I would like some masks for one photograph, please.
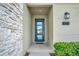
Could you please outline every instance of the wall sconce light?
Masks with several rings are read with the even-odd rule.
[[[70,13],[69,12],[65,12],[64,15],[64,19],[67,20],[65,19],[70,19]]]
[[[70,13],[69,12],[65,12],[64,15],[64,19],[65,19],[62,23],[62,25],[70,25],[70,23],[68,19],[70,19]],[[66,20],[67,20],[67,21],[66,22]]]

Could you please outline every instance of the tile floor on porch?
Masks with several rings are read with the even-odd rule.
[[[50,53],[52,53],[52,48],[49,46],[45,44],[34,44],[28,49],[29,55],[30,56],[50,56]]]

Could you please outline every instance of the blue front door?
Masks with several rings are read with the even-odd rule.
[[[45,31],[44,27],[45,23],[44,25],[44,19],[35,19],[35,42],[38,43],[43,43],[45,39],[45,32],[43,31]]]

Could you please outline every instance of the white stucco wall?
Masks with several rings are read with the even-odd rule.
[[[53,28],[54,32],[53,30],[54,34],[54,36],[53,40],[54,44],[56,42],[60,42],[61,40],[61,42],[65,41],[66,42],[73,41],[77,41],[78,43],[79,39],[79,4],[53,4],[53,25],[54,23]],[[70,14],[70,20],[69,18],[70,25],[66,26],[67,25],[62,25],[62,23],[64,20],[64,14],[65,12],[69,12]]]
[[[32,32],[31,21],[31,15],[26,4],[24,4],[23,12],[24,10],[23,15],[23,19],[24,29],[23,33],[24,31],[23,42],[23,53],[25,56],[25,54],[30,46],[32,41],[32,34],[31,30]]]
[[[49,13],[48,16],[48,37],[49,35],[48,42],[51,47],[52,46],[53,38],[53,5],[52,8],[51,8]]]

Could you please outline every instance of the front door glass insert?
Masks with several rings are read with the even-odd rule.
[[[35,42],[42,42],[40,43],[44,42],[44,19],[35,19]]]

